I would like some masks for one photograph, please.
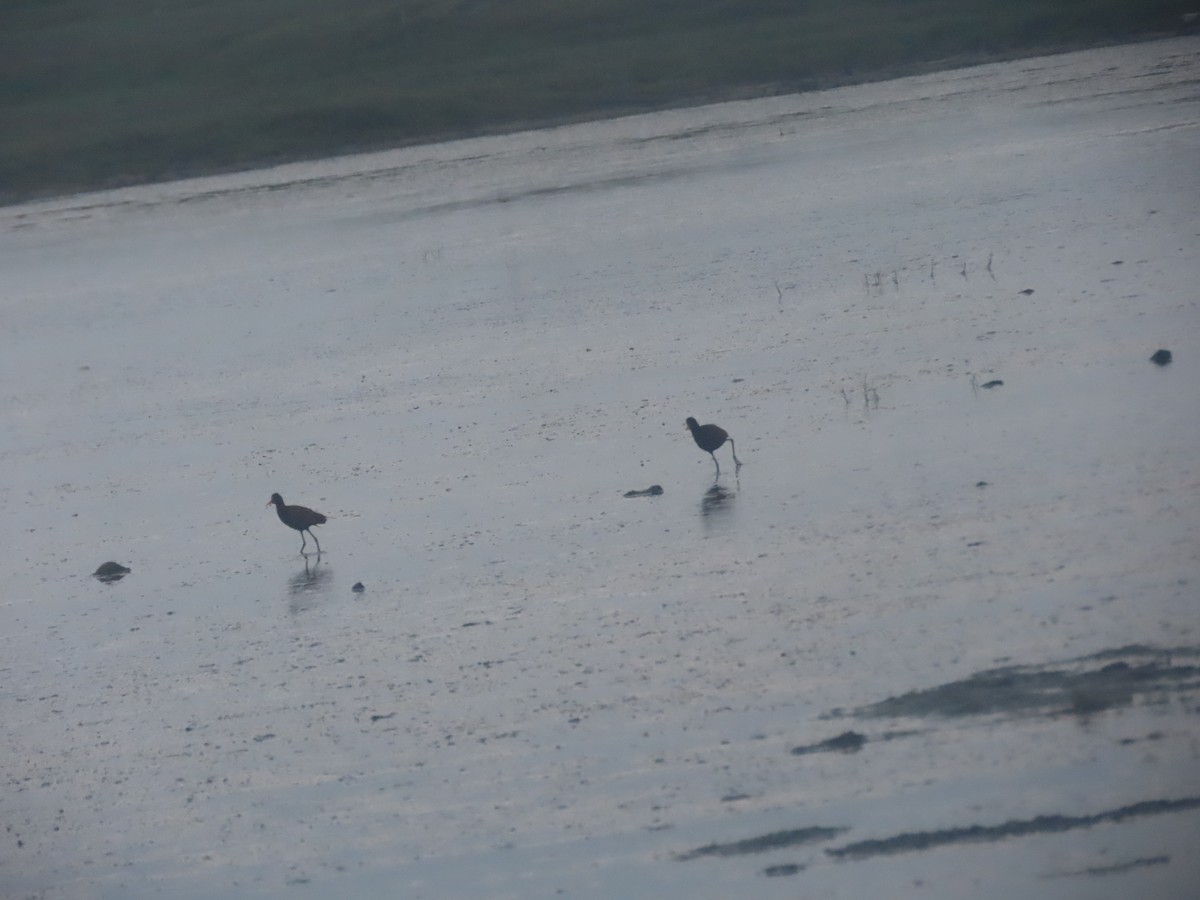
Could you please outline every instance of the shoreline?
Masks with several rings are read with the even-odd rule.
[[[842,88],[874,84],[988,66],[1182,38],[1195,34],[1195,29],[1182,26],[1178,31],[1136,35],[1120,40],[1072,43],[1030,49],[1018,53],[970,54],[883,68],[861,76],[829,74],[790,83],[785,82],[726,88],[681,95],[664,104],[628,105],[582,110],[573,114],[509,122],[473,129],[460,129],[430,134],[409,140],[329,146],[326,153],[289,153],[265,156],[247,163],[210,166],[201,165],[183,166],[164,177],[141,176],[113,177],[81,187],[71,187],[68,182],[52,183],[30,191],[0,189],[0,208],[4,209],[141,187],[152,187],[186,181],[237,175],[324,160],[373,155],[468,140],[504,137],[511,135],[745,101],[753,101],[815,93]]]

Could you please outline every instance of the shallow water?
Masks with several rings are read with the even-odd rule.
[[[1187,896],[1199,873],[1196,583],[1200,545],[1197,382],[1200,41],[1186,38],[893,81],[0,209],[0,444],[7,515],[0,894],[39,897],[387,894],[415,897],[664,896]],[[318,562],[264,505],[272,492],[328,514]],[[740,472],[723,447],[721,481],[682,425],[686,415],[721,424],[736,438]],[[989,706],[956,715],[966,697],[997,669],[1004,673]],[[865,738],[857,752],[793,753],[849,732]],[[133,570],[111,585],[90,576],[107,559]],[[1167,368],[1148,362],[1159,346],[1175,351]],[[624,498],[655,483],[662,496]]]

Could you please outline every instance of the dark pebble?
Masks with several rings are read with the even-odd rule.
[[[1172,362],[1172,355],[1171,351],[1164,349],[1159,349],[1150,358],[1151,361],[1160,366],[1165,366]]]
[[[352,587],[352,591],[360,593],[364,591],[365,589],[364,585],[360,582],[356,582]]]

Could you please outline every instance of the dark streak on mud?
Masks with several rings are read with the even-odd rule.
[[[685,861],[710,856],[734,856],[752,854],[831,839],[849,829],[841,827],[827,827],[813,826],[804,828],[774,832],[756,837],[728,843],[711,844],[676,855],[676,860]]]
[[[869,738],[851,730],[829,739],[812,744],[793,747],[790,752],[792,755],[801,756],[814,753],[829,752],[853,753],[858,751],[868,742],[885,742],[925,733],[919,730],[903,730],[886,732]]]
[[[1156,649],[1139,645],[1101,652],[1061,664],[1041,666],[1011,666],[980,672],[955,682],[886,699],[853,711],[856,717],[905,716],[961,716],[991,714],[1089,714],[1130,704],[1140,695],[1200,689],[1200,666],[1175,662],[1177,657],[1198,657],[1199,648]]]
[[[856,752],[862,748],[868,740],[865,736],[853,731],[847,731],[835,737],[813,744],[794,747],[790,752],[794,755],[805,755],[813,753],[834,751],[846,753]]]
[[[1118,823],[1134,817],[1182,812],[1200,808],[1200,796],[1172,800],[1157,800],[1145,801],[1091,815],[1081,816],[1045,815],[1025,820],[1012,820],[1003,824],[990,826],[976,825],[925,832],[906,833],[887,838],[860,841],[838,848],[827,848],[825,852],[834,858],[861,860],[869,857],[930,849],[953,844],[988,842],[1036,834],[1056,833],[1108,823]]]
[[[659,484],[655,484],[644,490],[630,490],[624,493],[623,497],[628,498],[654,496],[658,496],[664,494],[664,489]]]
[[[1158,865],[1168,865],[1171,858],[1168,854],[1159,856],[1139,858],[1125,862],[1103,866],[1092,866],[1081,870],[1046,874],[1041,876],[1044,879],[1085,876],[1100,876],[1124,873],[1135,869]]]
[[[805,866],[797,864],[781,864],[767,867],[763,870],[763,874],[768,877],[781,877],[794,875],[804,870]]]

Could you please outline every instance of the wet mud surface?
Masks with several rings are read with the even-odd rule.
[[[909,730],[888,730],[870,738],[853,730],[810,745],[791,748],[795,756],[829,752],[858,753],[869,743],[902,739],[927,740],[949,720],[965,716],[991,716],[993,723],[1034,715],[1084,717],[1136,703],[1165,706],[1181,700],[1194,712],[1200,699],[1200,669],[1194,663],[1200,656],[1198,648],[1155,649],[1139,645],[1103,651],[1056,666],[1011,666],[978,673],[956,682],[884,700],[848,713],[862,719],[896,718]],[[708,856],[733,856],[764,852],[818,842],[829,857],[843,862],[901,853],[924,851],[957,844],[987,842],[1115,824],[1136,818],[1193,811],[1200,808],[1200,795],[1148,800],[1086,815],[1048,814],[996,824],[975,823],[931,831],[906,832],[831,846],[849,828],[812,826],[701,847],[676,856],[682,862]],[[1104,875],[1122,873],[1148,865],[1169,865],[1170,856],[1158,856],[1060,874]],[[764,874],[777,877],[803,872],[808,864],[784,863],[764,869]],[[1157,730],[1139,738],[1124,738],[1122,744],[1160,741],[1166,736]],[[847,714],[833,710],[826,718],[840,718]]]
[[[0,896],[46,900],[152,897],[988,897],[1191,898],[1200,879],[1200,606],[1200,411],[1193,386],[1200,381],[1199,40],[1178,39],[840,89],[51,201],[0,210],[0,456],[7,541],[0,702]],[[263,503],[274,491],[323,513],[319,557]],[[719,470],[681,423],[718,422],[738,443]],[[101,584],[100,559],[132,572]]]

